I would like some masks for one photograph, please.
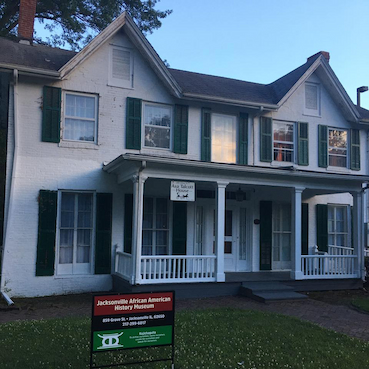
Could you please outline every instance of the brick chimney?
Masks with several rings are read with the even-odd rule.
[[[18,27],[18,37],[27,41],[32,42],[33,38],[34,24],[34,19],[35,17],[37,0],[20,0],[19,14]]]
[[[313,58],[314,58],[319,55],[323,55],[329,64],[330,56],[329,52],[323,51],[321,51],[307,58],[307,61],[309,61]]]

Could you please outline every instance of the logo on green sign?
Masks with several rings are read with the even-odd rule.
[[[99,347],[97,347],[97,350],[112,349],[123,347],[123,345],[121,345],[119,341],[119,337],[123,335],[123,332],[118,333],[102,334],[98,334],[96,335],[102,339],[102,345]]]

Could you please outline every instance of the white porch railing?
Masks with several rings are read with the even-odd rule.
[[[133,264],[132,255],[121,251],[116,251],[115,266],[115,272],[119,275],[125,279],[129,281],[132,279],[133,268]]]
[[[328,255],[353,255],[354,251],[354,249],[350,247],[338,246],[332,245],[328,245]]]
[[[162,283],[168,283],[175,282],[179,283],[190,282],[212,282],[216,281],[215,265],[216,257],[215,255],[186,255],[182,256],[164,255],[159,256],[141,256],[141,284]]]
[[[326,254],[322,255],[301,255],[301,269],[304,276],[303,279],[319,279],[348,278],[358,278],[357,274],[355,271],[355,262],[358,256],[354,255],[329,255]]]

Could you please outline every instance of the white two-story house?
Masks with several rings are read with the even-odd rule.
[[[11,296],[32,296],[109,290],[117,286],[142,286],[149,290],[155,286],[189,284],[192,288],[205,282],[211,284],[214,291],[227,283],[229,276],[270,272],[271,279],[283,271],[291,281],[315,280],[360,281],[363,275],[365,184],[369,181],[367,156],[369,112],[354,105],[329,65],[329,53],[320,52],[308,58],[304,64],[272,83],[267,85],[171,69],[164,64],[150,44],[127,15],[122,14],[79,53],[0,38],[0,63],[2,102],[7,101],[7,150],[1,290]]]

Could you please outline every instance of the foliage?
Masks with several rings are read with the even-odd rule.
[[[175,332],[175,369],[202,368],[216,369],[221,368],[259,368],[287,368],[300,369],[333,368],[337,369],[356,368],[367,368],[369,364],[368,352],[369,344],[365,342],[289,317],[255,311],[223,309],[181,312],[177,314]],[[39,321],[18,321],[0,325],[1,348],[0,353],[0,367],[16,369],[73,368],[89,368],[89,352],[90,322],[88,318],[70,318]],[[169,356],[170,348],[164,347],[147,350],[131,350],[109,353],[111,362],[106,356],[104,363],[119,363],[128,359],[137,361],[150,357]],[[167,362],[147,365],[131,365],[132,369],[144,368],[159,369],[170,368]]]
[[[125,10],[133,18],[142,32],[149,33],[161,27],[161,19],[165,18],[173,11],[169,10],[160,11],[155,9],[156,3],[161,0],[49,0],[37,0],[36,17],[40,22],[44,24],[44,28],[50,32],[50,37],[47,37],[47,43],[54,46],[63,46],[67,43],[73,50],[77,50],[88,43],[95,34],[103,29]],[[0,0],[0,36],[15,35],[18,22],[20,0]],[[36,36],[35,40],[39,42],[42,40]]]

